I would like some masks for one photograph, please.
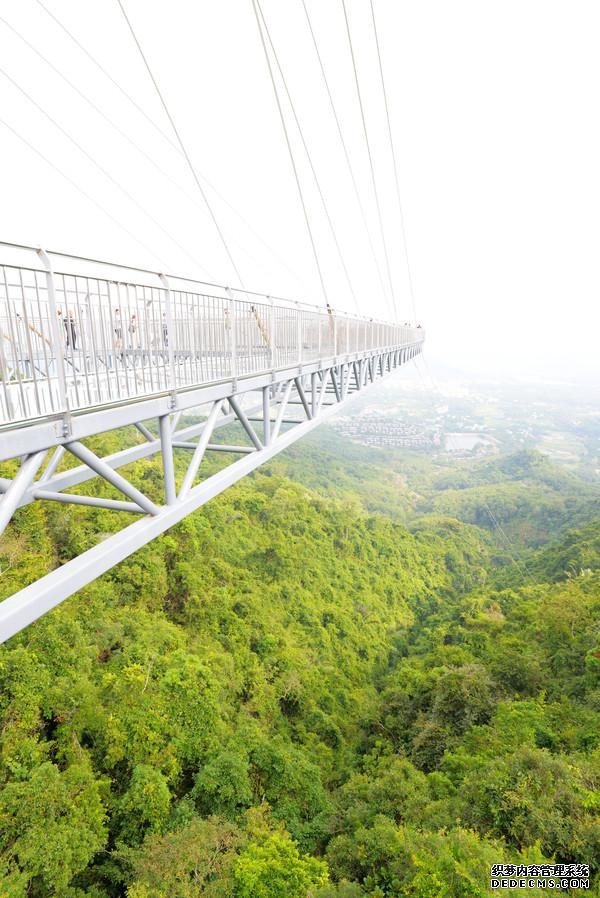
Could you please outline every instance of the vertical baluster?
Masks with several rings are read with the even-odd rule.
[[[68,417],[69,408],[67,398],[66,381],[62,343],[62,336],[59,331],[54,274],[50,258],[46,252],[40,247],[38,254],[46,270],[46,279],[50,324],[51,340],[57,373],[57,383],[59,402],[59,409],[63,414],[63,429],[64,435],[68,435],[70,431],[70,423]]]

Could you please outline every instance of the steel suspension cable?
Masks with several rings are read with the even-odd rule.
[[[131,231],[118,219],[59,167],[54,163],[25,137],[6,121],[0,117],[0,123],[46,163],[51,168],[55,171],[74,188],[87,200],[95,206],[125,233],[151,254],[160,264],[164,268],[166,268],[165,262],[158,256],[154,250]]]
[[[323,295],[326,303],[328,303],[328,297],[320,262],[310,222],[299,176],[281,103],[270,59],[261,24],[256,0],[252,0],[253,9],[269,73],[270,78],[289,155],[297,188],[306,226]]]
[[[7,28],[47,65],[53,72],[101,117],[124,139],[132,146],[161,174],[174,186],[184,193],[185,189],[170,177],[153,158],[149,156],[143,148],[132,138],[83,91],[70,79],[46,56],[12,25],[0,15],[0,21]]]
[[[175,135],[184,157],[208,211],[232,267],[243,289],[243,281],[224,235],[192,162],[153,73],[121,0],[116,0],[119,6],[152,82]]]
[[[370,228],[367,219],[354,171],[331,90],[319,47],[305,0],[301,0],[325,87],[341,144],[346,163],[350,176],[355,196],[377,274],[383,297],[387,300],[386,291]]]
[[[34,0],[44,11],[85,55],[137,110],[142,115],[158,134],[159,134],[179,153],[180,151],[178,146],[142,107],[130,95],[124,88],[110,73],[89,51],[67,27],[41,0]]]
[[[0,16],[0,21],[33,52],[59,77],[73,90],[125,140],[149,162],[158,173],[162,175],[187,198],[191,199],[187,191],[176,181],[132,138],[112,119],[98,107],[88,95],[81,90],[39,50],[32,44],[13,26]]]
[[[111,118],[105,113],[59,69],[10,24],[0,17],[0,20],[40,58],[72,89],[124,139],[138,152],[173,186],[190,202],[199,209],[205,209],[204,205],[199,203],[190,195],[189,191],[173,178],[132,138]],[[57,17],[45,5],[41,0],[34,0],[75,44],[136,109],[170,145],[180,156],[184,157],[180,148],[143,109],[136,101]],[[230,210],[279,263],[300,285],[305,286],[299,276],[280,255],[256,230],[252,225],[223,195],[218,189],[203,173],[198,173],[201,179]],[[261,265],[254,258],[255,264]]]
[[[417,318],[415,296],[412,273],[409,257],[408,246],[406,234],[405,221],[400,189],[396,155],[394,146],[386,87],[384,77],[374,5],[374,0],[370,0],[371,13],[377,53],[387,124],[388,133],[392,160],[401,228],[401,234],[404,251],[413,317],[414,322]]]
[[[387,273],[393,305],[394,318],[398,321],[398,315],[396,299],[393,284],[381,209],[375,174],[373,161],[365,115],[351,33],[345,0],[341,0],[346,28],[360,112],[371,177],[377,212],[379,227],[383,248]]]
[[[99,162],[64,128],[21,86],[0,66],[0,73],[71,143],[113,184],[119,189],[136,208],[140,211],[183,253],[209,277],[213,277],[196,257],[189,252],[128,190]]]
[[[357,311],[360,315],[360,307],[341,248],[337,235],[327,204],[299,119],[271,35],[259,0],[256,0],[257,5],[271,50],[297,127],[310,167],[326,218],[347,283],[355,304]]]

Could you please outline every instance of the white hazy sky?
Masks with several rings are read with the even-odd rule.
[[[542,373],[581,369],[600,381],[600,117],[597,112],[600,88],[600,3],[587,0],[374,0],[387,85],[418,315],[428,330],[428,356],[490,370]],[[123,96],[46,13],[39,0],[0,0],[0,118],[86,191],[85,197],[0,122],[0,238],[234,284],[235,278],[199,194],[179,153]],[[186,146],[203,182],[247,288],[319,302],[321,294],[250,0],[123,0]],[[326,199],[362,314],[386,314],[386,304],[336,132],[300,0],[263,0],[263,8]],[[65,25],[172,141],[173,137],[116,1],[42,0],[47,9]],[[347,0],[400,317],[410,317],[411,309],[368,0]],[[306,0],[357,177],[381,271],[385,269],[340,0]],[[332,306],[355,309],[288,107],[291,136]],[[89,100],[144,151],[145,157],[89,105]],[[88,158],[40,112],[41,107],[89,154]],[[81,94],[66,84],[56,70],[73,82]]]

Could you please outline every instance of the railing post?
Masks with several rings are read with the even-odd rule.
[[[302,365],[302,322],[301,315],[300,304],[299,302],[296,303],[297,321],[297,330],[298,352],[298,364],[301,369]]]
[[[271,335],[270,344],[270,365],[272,373],[274,373],[276,365],[275,346],[276,335],[275,326],[275,305],[272,297],[268,296],[267,298],[270,304],[270,337]]]
[[[54,345],[54,356],[56,367],[59,402],[63,416],[63,436],[69,436],[71,428],[68,403],[66,379],[62,341],[62,337],[59,327],[54,276],[52,264],[48,255],[43,248],[38,248],[37,252],[46,270],[46,277],[48,300],[49,321],[51,332],[51,341]],[[50,382],[50,372],[48,378]]]
[[[320,365],[322,362],[322,323],[323,325],[322,316],[320,310],[317,310],[318,334],[318,358]]]
[[[350,326],[349,324],[350,318],[347,312],[345,316],[346,320],[346,356],[349,357],[350,345]]]
[[[227,287],[225,288],[228,298],[227,305],[229,324],[229,340],[230,357],[231,366],[230,364],[233,392],[237,391],[237,374],[238,368],[237,361],[237,350],[236,329],[235,310],[233,294],[231,288]]]
[[[176,389],[177,385],[176,376],[174,350],[175,331],[172,304],[172,296],[170,287],[167,278],[164,274],[158,274],[159,278],[163,286],[165,294],[165,310],[166,324],[167,350],[171,383],[170,385],[171,397],[171,407],[174,409],[176,405]]]
[[[9,389],[8,388],[9,378],[8,367],[3,342],[4,337],[0,333],[0,373],[2,381],[4,396],[7,408],[8,415],[10,420],[16,417],[14,406]]]
[[[337,318],[336,314],[332,312],[333,324],[333,352],[334,360],[338,361],[337,360]]]

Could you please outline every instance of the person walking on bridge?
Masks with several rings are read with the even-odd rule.
[[[140,344],[139,341],[138,329],[136,313],[131,315],[128,329],[129,335],[129,343],[131,349],[138,349]]]
[[[251,312],[256,321],[258,329],[260,333],[264,343],[266,347],[270,348],[271,344],[271,339],[268,328],[263,320],[259,314],[254,304],[252,304],[250,308],[251,308]]]
[[[124,364],[125,360],[123,338],[123,325],[119,308],[114,310],[114,322],[113,326],[115,337],[115,349],[121,362]]]
[[[71,309],[69,309],[67,317],[65,321],[65,325],[67,332],[67,345],[70,343],[73,350],[77,350],[77,334],[75,318]]]
[[[63,319],[62,309],[58,309],[57,314],[63,323],[65,329],[66,347],[68,350],[71,346],[74,351],[77,347],[77,338],[76,323],[71,309]]]
[[[336,351],[335,344],[335,329],[334,312],[329,302],[327,302],[326,307],[328,316],[329,328],[331,336],[332,341],[334,345],[334,355]]]

